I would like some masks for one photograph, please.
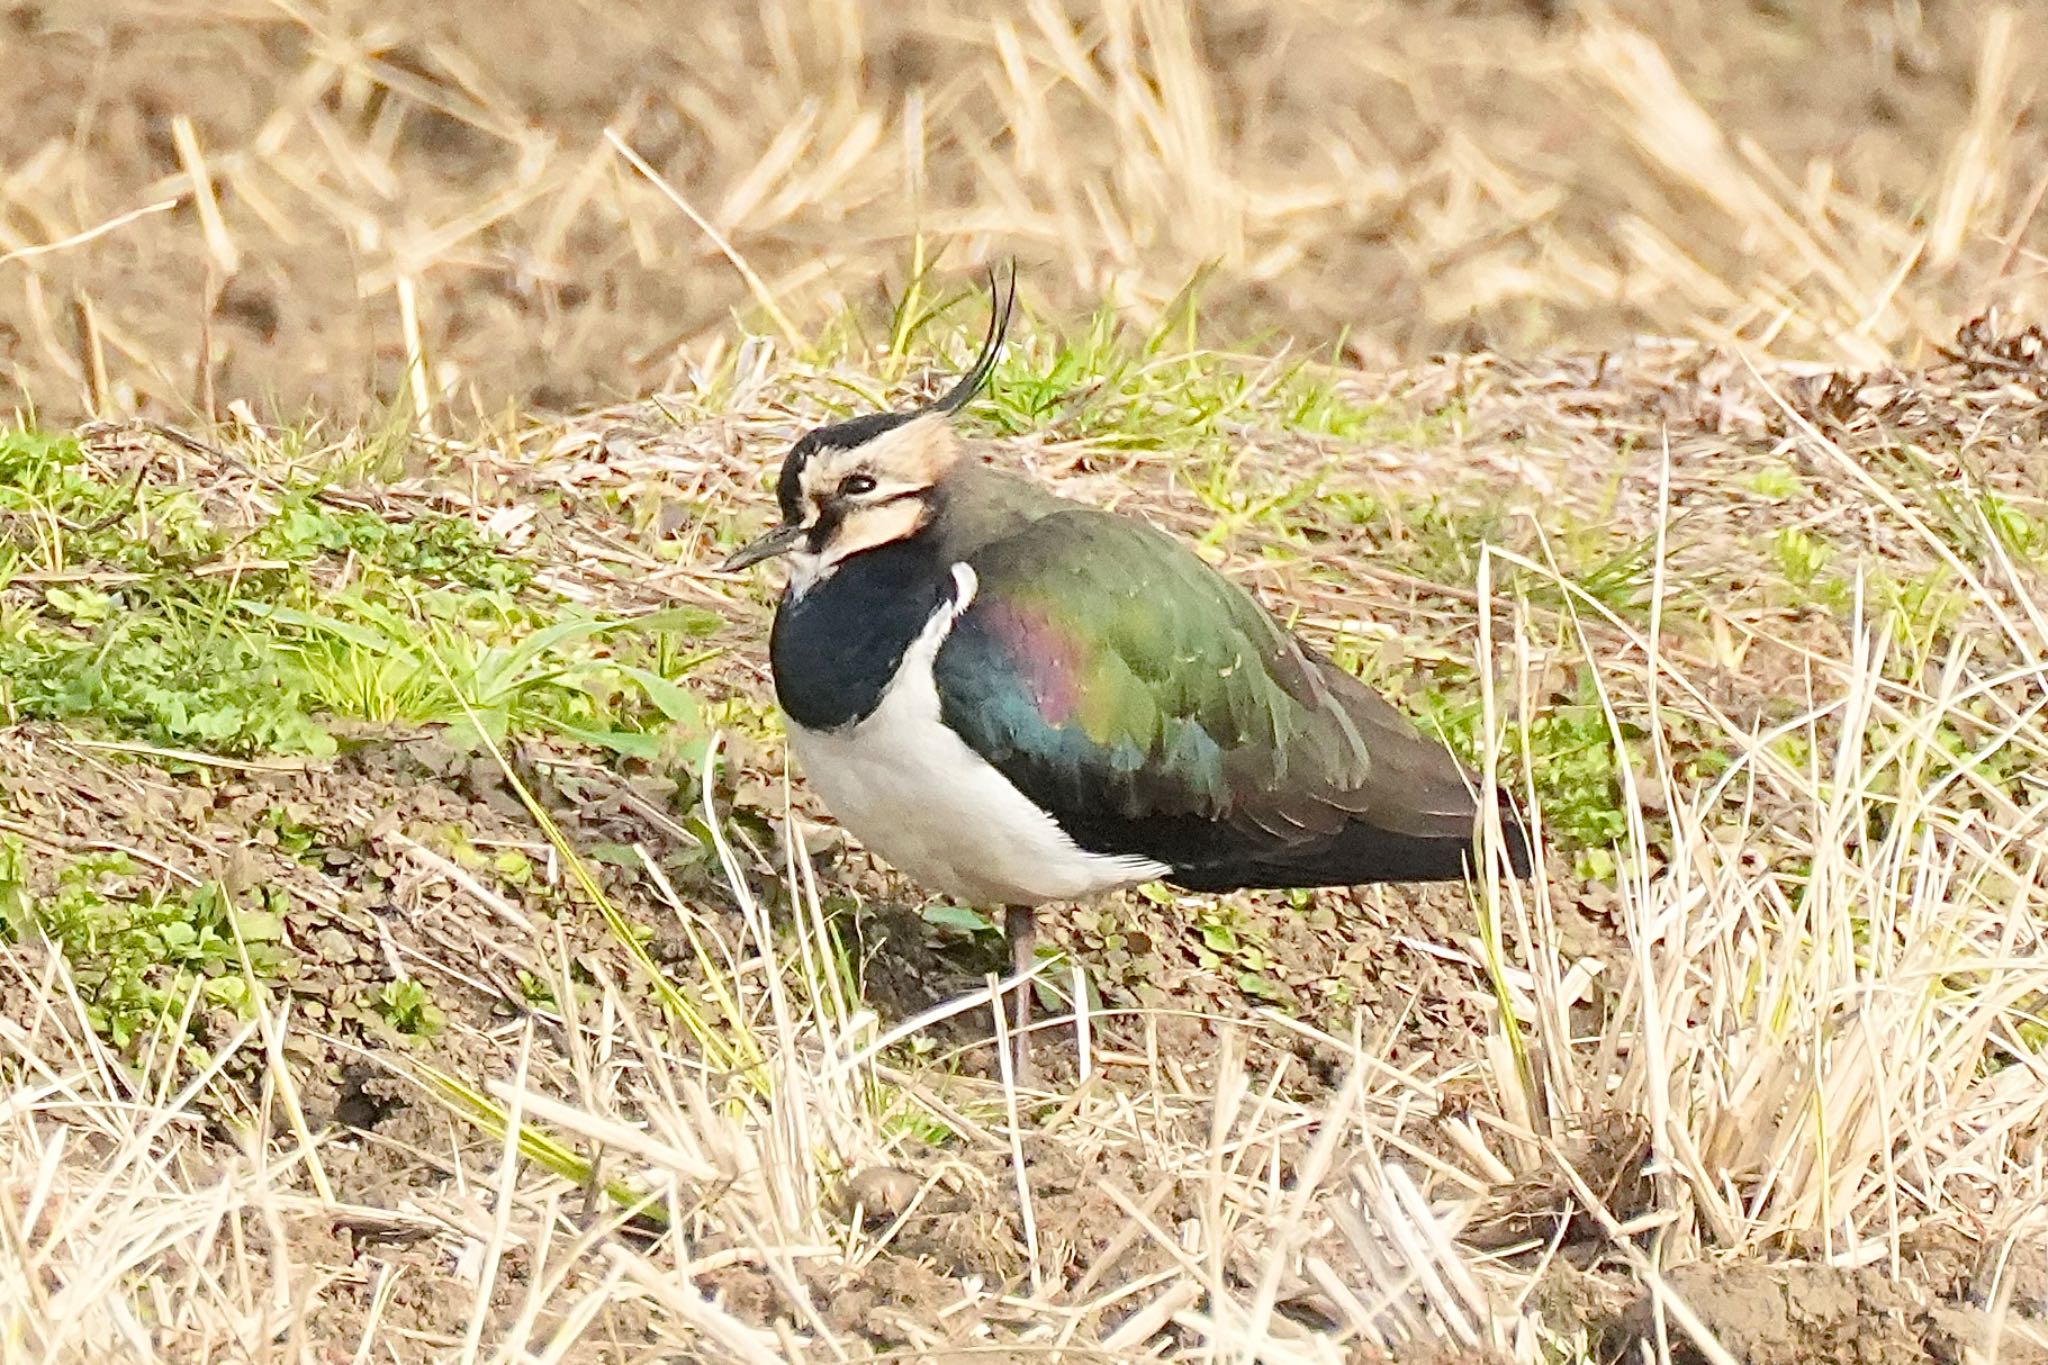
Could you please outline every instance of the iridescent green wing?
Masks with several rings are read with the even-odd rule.
[[[970,553],[977,594],[939,654],[935,670],[944,721],[1086,848],[1166,861],[1190,885],[1297,885],[1459,875],[1476,812],[1465,774],[1442,745],[1423,738],[1378,696],[1293,641],[1251,597],[1174,540],[1141,523],[1078,506],[1040,518]]]

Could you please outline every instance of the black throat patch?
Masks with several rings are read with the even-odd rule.
[[[936,612],[952,598],[955,586],[950,567],[931,536],[916,536],[847,558],[829,576],[798,598],[785,597],[778,609],[771,634],[770,651],[778,702],[790,720],[808,730],[834,730],[862,721],[876,709],[902,664],[905,653]]]

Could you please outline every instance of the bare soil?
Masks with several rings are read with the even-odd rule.
[[[6,7],[0,57],[35,80],[0,129],[0,250],[33,252],[0,263],[0,372],[14,400],[48,417],[215,414],[239,398],[267,419],[378,420],[406,391],[408,289],[434,404],[465,425],[513,411],[561,410],[672,387],[742,312],[760,331],[778,330],[710,238],[617,160],[600,135],[613,126],[713,223],[806,333],[844,301],[872,328],[922,234],[967,256],[1013,251],[1025,261],[1027,295],[1055,317],[1084,312],[1109,295],[1149,319],[1210,263],[1201,303],[1214,335],[1347,344],[1378,366],[1447,349],[1609,346],[1642,333],[1749,332],[1792,354],[1912,359],[1969,313],[2039,292],[2043,222],[2024,217],[2044,130],[2032,111],[2046,30],[2029,5],[1984,67],[1987,6],[1947,1],[1724,6],[1450,0],[1290,5],[1208,0],[1076,71],[1027,23],[1025,86],[1045,111],[1026,120],[982,8],[935,0],[904,4],[651,0],[574,7],[465,0],[399,12],[375,0],[304,4],[43,0]],[[1974,230],[1895,280],[1920,216],[1946,191]],[[1664,65],[1702,110],[1713,144],[1658,153],[1651,110],[1679,119]],[[1834,262],[1772,260],[1771,233],[1792,219]],[[177,203],[57,252],[40,249],[170,199]],[[1117,8],[1078,4],[1071,23],[1092,43]],[[192,188],[198,170],[219,210],[211,227]]]
[[[1764,1265],[1739,1262],[1725,1265],[1693,1264],[1673,1269],[1667,1283],[1737,1359],[1755,1365],[1791,1365],[1822,1360],[1867,1365],[1903,1365],[1927,1361],[1961,1361],[1999,1350],[1998,1359],[2039,1363],[2048,1353],[2028,1341],[2000,1340],[1993,1315],[1971,1297],[1937,1298],[1923,1284],[1878,1268],[1847,1269],[1821,1264]],[[1657,1340],[1656,1308],[1647,1294],[1611,1325],[1609,1345],[1617,1358],[1633,1358],[1638,1346]],[[1709,1359],[1693,1345],[1676,1345],[1685,1335],[1667,1322],[1662,1329],[1674,1339],[1673,1359],[1693,1365]]]

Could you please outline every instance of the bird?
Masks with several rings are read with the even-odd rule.
[[[1479,874],[1477,781],[1441,741],[1426,737],[1388,701],[1285,628],[1251,593],[1151,523],[1063,498],[973,452],[952,422],[989,383],[1007,336],[1017,288],[1014,265],[1005,295],[991,269],[989,329],[974,364],[939,399],[909,410],[867,413],[807,430],[784,454],[775,488],[780,521],[725,560],[727,572],[781,559],[788,569],[769,635],[769,667],[795,764],[838,822],[883,861],[925,888],[1003,915],[1017,985],[1013,1037],[1019,1077],[1029,1077],[1029,1001],[1036,909],[1157,880],[1195,893],[1460,880]],[[1531,875],[1531,840],[1511,801],[1501,795],[1500,846],[1513,877]]]

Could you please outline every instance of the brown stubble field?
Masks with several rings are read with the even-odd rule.
[[[1866,364],[1916,358],[1983,306],[2038,299],[2038,212],[2048,137],[2032,112],[2042,20],[2030,7],[1926,3],[1583,6],[1543,3],[1118,3],[1084,17],[1044,0],[992,19],[926,0],[466,5],[55,2],[10,5],[0,49],[34,84],[1,129],[0,252],[32,251],[119,222],[92,241],[16,261],[0,284],[10,388],[50,418],[250,401],[264,417],[365,416],[408,394],[407,357],[422,354],[430,399],[459,416],[575,406],[675,386],[692,358],[730,343],[735,309],[784,344],[844,303],[872,309],[883,269],[907,269],[919,232],[956,261],[1013,251],[1049,312],[1066,317],[1112,299],[1135,320],[1152,320],[1203,270],[1203,315],[1223,338],[1347,347],[1371,365],[1448,349],[1611,345],[1642,333],[1737,339],[1781,354]],[[647,156],[704,225],[629,170],[601,137],[609,127]]]
[[[0,442],[0,1079],[0,1342],[8,1359],[1924,1361],[2048,1359],[2048,886],[2044,886],[2048,512],[2048,215],[2047,24],[2027,5],[1032,2],[1005,13],[934,3],[374,5],[370,3],[15,4],[0,49],[37,82],[0,125],[0,350],[22,422],[69,440]],[[1046,1095],[1020,1094],[993,1064],[985,983],[1001,945],[862,857],[786,775],[762,657],[770,598],[707,567],[771,514],[763,474],[805,422],[927,392],[980,326],[973,268],[1017,257],[1029,319],[974,429],[1048,482],[1179,531],[1542,809],[1550,866],[1533,886],[1215,899],[1136,894],[1048,919]]]

